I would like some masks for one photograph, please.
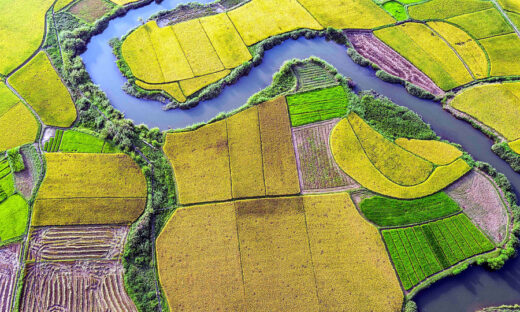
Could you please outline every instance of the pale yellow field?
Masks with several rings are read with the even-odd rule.
[[[509,143],[509,146],[515,153],[520,154],[520,139]]]
[[[349,28],[354,29],[370,29],[380,26],[394,23],[395,19],[388,14],[371,0],[298,0],[314,17],[324,27],[333,27],[339,29]]]
[[[303,197],[310,245],[315,272],[317,289],[320,300],[320,311],[400,311],[403,300],[403,294],[382,240],[377,229],[362,218],[346,192],[335,194]]]
[[[21,64],[34,53],[41,43],[45,30],[45,15],[55,0],[1,0],[0,5],[0,74],[6,75],[12,71]]]
[[[38,123],[34,116],[30,111],[23,103],[20,102],[12,107],[6,112],[0,115],[0,151],[4,151],[11,148],[35,141],[39,127]]]
[[[243,311],[245,303],[235,214],[235,208],[232,202],[217,204],[211,204],[177,209],[157,239],[157,265],[161,284],[172,311],[205,311],[209,307],[216,311]]]
[[[520,138],[520,129],[518,121],[518,116],[520,116],[520,83],[505,83],[503,84],[490,84],[473,87],[465,90],[457,95],[450,104],[455,108],[470,115],[490,127],[494,129],[504,136],[509,142]]]
[[[233,198],[265,196],[265,190],[262,155],[257,107],[253,107],[246,110],[226,119],[228,132],[228,141],[229,147],[232,187]]]
[[[55,4],[54,5],[54,12],[57,12],[75,0],[57,0]]]
[[[172,28],[181,46],[195,76],[199,76],[217,72],[223,70],[224,67],[203,28],[198,18],[193,20],[192,20],[173,25]]]
[[[331,149],[335,160],[342,170],[362,185],[371,191],[392,197],[408,199],[422,197],[435,193],[441,190],[458,179],[471,169],[464,160],[459,159],[449,165],[437,167],[425,182],[417,185],[408,187],[399,185],[390,181],[377,170],[367,157],[352,128],[347,119],[342,119],[331,132]]]
[[[180,102],[185,102],[186,98],[182,92],[180,88],[179,83],[175,82],[171,83],[159,84],[148,84],[143,82],[139,80],[136,80],[135,83],[140,87],[147,90],[162,90],[169,94],[175,99]]]
[[[117,4],[122,6],[128,4],[128,3],[132,3],[140,0],[109,0]]]
[[[180,81],[179,83],[182,90],[185,96],[189,96],[200,90],[205,87],[223,78],[228,75],[230,72],[228,69],[202,76]]]
[[[425,181],[433,170],[433,164],[403,149],[385,138],[366,123],[356,114],[350,114],[348,117],[350,124],[363,148],[365,153],[372,164],[389,180],[404,186],[416,185]]]
[[[227,136],[226,121],[222,120],[202,127],[194,131],[167,134],[164,150],[173,167],[178,190],[178,199],[180,204],[188,204],[200,202],[206,202],[231,199],[232,194]]]
[[[45,52],[41,51],[28,63],[9,78],[9,82],[36,112],[45,124],[53,126],[68,127],[76,120],[76,109],[68,90],[63,83],[55,70],[52,66]]]
[[[461,151],[452,145],[440,141],[434,140],[419,140],[413,139],[399,138],[394,142],[403,148],[433,163],[437,165],[447,165],[455,160],[462,155]]]
[[[519,13],[520,13],[520,2],[519,2],[516,0],[498,0],[498,2],[502,7],[503,9],[513,11]]]
[[[295,194],[300,192],[299,181],[296,164],[295,154],[292,139],[290,124],[285,97],[278,98],[261,104],[258,107],[260,126],[260,135],[262,143],[262,148],[266,194],[267,195]]]
[[[445,39],[449,42],[452,47],[456,50],[468,66],[477,80],[488,76],[488,62],[485,53],[479,45],[464,31],[448,23],[436,21],[437,22],[428,22],[428,25],[437,32]]]
[[[240,34],[246,45],[250,46],[269,37],[302,28],[317,29],[324,29],[296,0],[255,0],[227,13]]]
[[[513,33],[480,40],[481,44],[483,45],[487,52],[491,61],[491,76],[512,75],[520,75],[520,62],[518,62],[520,51],[520,38],[514,33]]]
[[[234,68],[251,59],[252,57],[247,47],[232,23],[226,13],[222,13],[215,15],[201,18],[200,21],[204,29],[217,53],[224,66],[229,69]]]
[[[20,102],[20,100],[2,81],[0,81],[0,117],[18,103]]]

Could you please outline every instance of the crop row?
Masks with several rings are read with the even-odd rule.
[[[44,143],[44,150],[48,152],[56,152],[59,150],[64,132],[60,129],[57,129],[54,137],[51,137],[48,141]]]
[[[491,250],[495,247],[485,235],[463,214],[430,223],[418,226],[388,230],[383,230],[382,234],[398,274],[405,289],[409,289],[430,276],[476,254]]]
[[[321,66],[310,62],[294,68],[296,73],[299,80],[299,91],[308,91],[314,89],[325,88],[337,84],[337,82],[331,73],[330,73]]]
[[[17,276],[20,264],[19,259],[20,244],[12,244],[0,248],[0,312],[6,312],[10,311],[11,305],[11,301],[13,297],[16,285],[15,281]]]

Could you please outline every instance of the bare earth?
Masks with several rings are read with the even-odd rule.
[[[10,311],[11,301],[13,297],[13,291],[16,286],[15,284],[17,273],[20,267],[19,255],[20,249],[20,244],[11,244],[11,245],[0,248],[0,312],[5,312]]]
[[[22,194],[26,198],[30,198],[35,184],[34,178],[32,173],[34,172],[34,165],[26,155],[25,155],[22,150],[20,152],[22,156],[26,168],[22,171],[13,174],[15,178],[16,187]]]
[[[393,75],[401,78],[409,82],[426,90],[435,95],[443,95],[444,93],[433,81],[402,56],[381,41],[369,31],[348,31],[346,34],[349,40],[353,45],[357,52],[377,65],[383,70]]]
[[[497,243],[501,242],[505,237],[507,233],[507,227],[508,221],[507,208],[502,192],[497,190],[498,188],[491,179],[491,178],[479,171],[473,170],[446,189],[446,193],[458,203],[466,215]]]

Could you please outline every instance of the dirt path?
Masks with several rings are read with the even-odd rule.
[[[498,9],[507,22],[511,25],[518,37],[520,38],[520,32],[518,28],[516,26],[511,20],[507,14],[497,1],[498,0],[492,0],[492,1],[497,9],[498,7]]]

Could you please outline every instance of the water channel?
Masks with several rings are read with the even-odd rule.
[[[114,19],[103,33],[92,38],[82,58],[93,81],[101,87],[110,100],[112,105],[138,124],[142,123],[163,129],[180,128],[199,122],[206,121],[223,111],[230,111],[244,104],[251,95],[269,85],[273,75],[286,60],[293,58],[306,58],[313,55],[322,58],[337,68],[340,73],[353,79],[358,90],[372,89],[388,97],[396,103],[409,108],[422,116],[437,134],[443,138],[459,144],[476,159],[490,163],[499,171],[507,176],[516,190],[520,190],[520,175],[514,172],[509,165],[494,154],[490,148],[492,141],[466,122],[457,119],[441,108],[440,104],[431,101],[419,99],[408,94],[402,86],[389,84],[378,79],[372,69],[360,67],[349,58],[344,47],[320,38],[309,40],[303,38],[296,40],[289,40],[266,52],[263,62],[252,70],[249,75],[241,78],[235,85],[226,87],[217,98],[200,103],[197,107],[187,110],[162,111],[162,104],[155,101],[138,99],[127,94],[121,89],[126,80],[115,65],[116,60],[108,43],[111,38],[123,36],[129,31],[140,24],[138,17],[145,19],[160,10],[171,9],[186,1],[178,0],[165,0],[161,4],[153,3],[144,7],[130,11],[125,16]],[[474,311],[479,308],[492,305],[520,303],[520,257],[508,261],[502,269],[496,272],[490,272],[481,267],[474,266],[457,276],[446,278],[419,293],[415,298],[421,312],[459,312]],[[207,4],[212,0],[202,0]]]

